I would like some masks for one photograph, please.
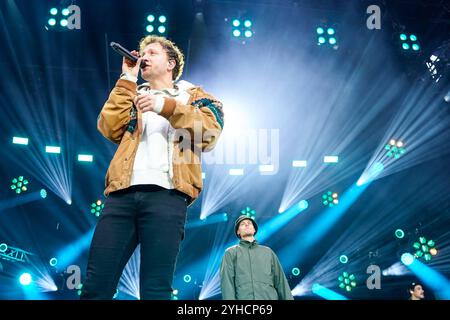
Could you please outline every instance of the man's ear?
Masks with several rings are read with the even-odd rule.
[[[169,60],[167,66],[170,70],[173,70],[176,64],[175,60],[171,59],[173,60]]]

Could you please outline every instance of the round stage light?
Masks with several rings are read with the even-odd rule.
[[[401,229],[397,229],[395,232],[395,236],[400,239],[403,238],[404,238],[404,231]]]
[[[21,285],[26,286],[30,285],[32,281],[32,276],[28,273],[24,273],[19,277],[19,281]]]
[[[411,265],[414,261],[414,256],[412,254],[408,253],[403,253],[401,257],[401,259],[402,263],[406,265],[407,266]]]
[[[343,264],[349,263],[348,262],[348,257],[346,255],[342,255],[339,257],[339,261]]]

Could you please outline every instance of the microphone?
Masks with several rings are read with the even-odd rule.
[[[118,43],[114,42],[111,42],[110,45],[114,51],[115,51],[124,57],[128,58],[130,60],[135,63],[137,62],[138,58],[131,54],[131,52],[126,49]],[[145,61],[141,61],[140,68],[144,68],[146,64],[145,65]]]

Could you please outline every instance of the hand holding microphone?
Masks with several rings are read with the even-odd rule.
[[[116,52],[123,56],[122,68],[122,72],[133,76],[137,78],[139,72],[139,68],[145,68],[145,61],[142,61],[142,59],[137,51],[129,51],[119,44],[111,41],[110,45]],[[146,93],[141,95],[139,94],[135,97],[134,102],[138,109],[140,109],[143,113],[151,111],[155,112],[160,113],[162,109],[164,101],[161,96],[156,96],[150,93]]]
[[[133,56],[137,58],[137,60],[133,61],[127,57],[123,57],[122,68],[122,72],[125,73],[130,74],[136,77],[138,76],[140,66],[142,58],[139,57],[139,53],[137,51],[133,50],[131,53]]]
[[[138,52],[134,50],[131,52],[126,49],[119,44],[111,41],[110,45],[116,52],[123,56],[122,68],[122,72],[125,73],[132,75],[136,77],[137,77],[139,72],[139,68],[143,68],[146,64],[142,61]]]

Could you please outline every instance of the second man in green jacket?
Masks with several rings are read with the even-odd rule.
[[[222,298],[225,300],[293,300],[290,288],[282,267],[276,255],[269,247],[258,244],[254,237],[259,227],[254,220],[242,214],[235,222],[235,234],[240,240],[239,244],[227,249],[223,258],[220,270]]]

